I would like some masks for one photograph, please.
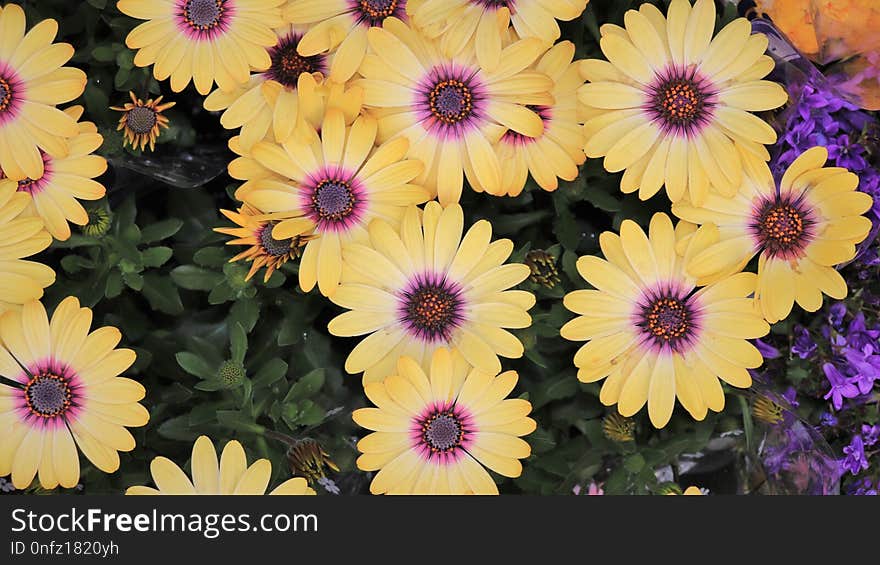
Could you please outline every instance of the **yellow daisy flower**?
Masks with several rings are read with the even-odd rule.
[[[58,28],[57,21],[50,19],[43,20],[25,34],[25,15],[21,7],[15,4],[0,6],[0,112],[0,166],[8,177],[14,180],[42,177],[44,164],[40,149],[57,159],[68,154],[67,138],[76,136],[79,130],[75,119],[54,106],[75,99],[83,93],[87,78],[81,70],[63,66],[74,54],[73,46],[65,43],[53,44]]]
[[[91,154],[102,145],[103,139],[92,122],[79,122],[79,135],[68,140],[68,154],[64,157],[55,158],[40,150],[44,164],[42,177],[17,180],[18,190],[32,195],[31,204],[26,211],[26,215],[36,215],[42,218],[46,228],[56,240],[67,240],[71,234],[69,222],[82,226],[88,224],[88,214],[77,199],[94,200],[102,198],[106,191],[103,185],[93,180],[105,172],[108,166],[104,157]],[[78,121],[84,112],[82,106],[74,106],[63,112]],[[4,171],[0,169],[0,181],[5,177]]]
[[[41,218],[22,215],[32,200],[27,193],[19,192],[17,182],[6,179],[0,181],[0,314],[9,309],[18,307],[31,301],[40,299],[43,295],[43,289],[54,283],[56,275],[52,269],[40,263],[23,260],[44,250],[51,245],[52,237],[45,229]]]
[[[724,27],[714,39],[715,7],[714,0],[697,0],[692,8],[688,0],[672,0],[666,18],[654,6],[647,3],[625,13],[625,29],[611,24],[603,25],[600,45],[608,61],[590,60],[581,62],[583,75],[590,83],[580,88],[580,100],[594,116],[584,124],[587,137],[585,152],[589,158],[604,157],[604,167],[611,172],[626,170],[620,188],[625,193],[637,191],[643,201],[655,195],[665,183],[667,196],[675,203],[687,197],[699,206],[711,189],[732,198],[742,181],[742,152],[769,160],[765,145],[774,143],[777,137],[773,128],[749,112],[774,109],[785,103],[788,95],[780,85],[761,79],[774,69],[774,61],[764,54],[769,40],[762,34],[751,35],[751,23],[740,17]]]
[[[411,142],[408,155],[425,163],[425,172],[416,180],[437,195],[442,205],[459,202],[464,176],[474,185],[494,195],[503,194],[501,164],[494,146],[507,129],[532,137],[540,136],[545,129],[541,116],[526,106],[548,106],[553,104],[553,80],[545,74],[528,68],[546,51],[547,46],[537,38],[517,40],[502,51],[502,62],[492,73],[481,67],[475,59],[473,44],[454,56],[443,56],[438,42],[428,39],[396,18],[386,18],[382,28],[372,27],[367,33],[372,52],[365,57],[359,73],[366,78],[352,83],[363,88],[365,105],[373,109],[380,122],[380,140],[403,136]]]
[[[367,226],[375,217],[398,223],[408,205],[426,202],[430,196],[425,189],[410,182],[424,171],[420,161],[404,158],[409,144],[404,138],[376,147],[377,121],[369,116],[361,116],[350,126],[346,125],[343,111],[331,107],[318,134],[312,129],[309,143],[293,139],[282,145],[266,142],[257,143],[252,150],[252,159],[281,178],[263,178],[254,182],[246,190],[238,189],[236,197],[271,215],[269,219],[280,220],[270,234],[277,240],[308,237],[299,268],[299,284],[306,293],[317,285],[321,293],[328,297],[336,290],[342,269],[342,249],[344,244],[367,239]]]
[[[458,352],[473,366],[486,373],[497,374],[502,370],[498,357],[519,358],[523,355],[523,344],[505,328],[521,329],[531,326],[531,318],[527,312],[535,303],[535,297],[530,292],[509,289],[527,279],[531,270],[524,264],[503,264],[513,251],[513,243],[506,239],[490,242],[492,227],[488,221],[480,220],[462,236],[464,220],[462,208],[457,204],[444,208],[432,201],[425,206],[424,212],[414,207],[408,209],[398,232],[385,221],[375,220],[369,227],[369,244],[351,244],[343,250],[342,286],[329,298],[338,305],[351,310],[338,316],[327,326],[332,335],[347,337],[368,334],[348,356],[344,369],[351,374],[364,372],[363,382],[376,382],[391,374],[398,358],[406,354],[426,366],[436,348],[447,347]]]
[[[261,219],[264,213],[245,203],[237,212],[221,209],[220,213],[238,225],[234,228],[214,228],[214,231],[235,237],[226,245],[247,245],[248,249],[234,256],[229,262],[233,262],[244,259],[252,262],[251,268],[245,280],[250,280],[256,272],[265,267],[264,283],[268,281],[273,272],[289,260],[297,258],[301,255],[302,248],[311,237],[307,236],[301,236],[279,240],[272,237],[272,230],[278,222]]]
[[[131,486],[126,491],[125,495],[264,495],[271,479],[272,465],[268,459],[259,459],[249,466],[244,449],[238,441],[232,440],[226,444],[218,461],[217,453],[211,440],[203,435],[196,440],[193,447],[191,461],[192,481],[179,466],[167,458],[159,456],[153,459],[150,466],[151,474],[156,488],[144,486]],[[273,495],[314,495],[315,491],[309,487],[305,478],[299,477],[287,480],[268,494]]]
[[[50,322],[43,305],[36,301],[25,304],[21,311],[7,311],[0,320],[0,373],[12,386],[0,382],[0,428],[5,432],[0,446],[0,476],[11,474],[14,486],[19,489],[26,488],[38,472],[40,484],[45,488],[74,487],[80,478],[80,466],[77,448],[98,468],[107,473],[114,473],[120,465],[118,451],[128,452],[135,448],[135,440],[126,428],[144,426],[150,417],[147,411],[139,402],[145,395],[145,388],[136,381],[118,376],[135,362],[135,352],[129,349],[115,349],[122,336],[115,327],[103,327],[89,333],[93,311],[81,307],[76,297],[68,297],[58,305]]]
[[[365,386],[366,396],[377,406],[355,410],[352,415],[356,423],[375,432],[361,439],[356,447],[363,453],[356,462],[361,471],[378,471],[369,487],[373,494],[498,494],[497,486],[485,467],[505,477],[519,477],[523,469],[519,460],[530,456],[531,448],[521,437],[536,430],[536,422],[528,416],[532,407],[527,400],[506,398],[517,384],[517,372],[509,371],[496,376],[455,362],[449,351],[441,348],[432,355],[429,371],[423,371],[418,361],[409,357],[399,358],[396,374]]]
[[[822,293],[836,299],[843,299],[847,293],[847,283],[834,267],[855,258],[855,245],[864,240],[871,229],[871,221],[862,215],[871,208],[873,200],[870,195],[857,191],[859,177],[843,168],[824,167],[828,155],[825,147],[813,147],[792,163],[777,186],[765,163],[758,162],[751,166],[739,193],[732,200],[710,195],[701,208],[682,203],[672,207],[676,215],[693,223],[708,224],[701,229],[714,235],[715,243],[694,257],[688,268],[692,275],[701,279],[713,280],[741,270],[758,253],[758,280],[755,298],[760,311],[768,322],[774,323],[787,317],[795,301],[808,312],[815,312],[822,306]]]
[[[407,9],[415,25],[431,37],[439,37],[443,51],[448,55],[454,55],[470,42],[475,45],[477,59],[484,68],[491,71],[500,64],[502,48],[501,35],[511,23],[520,38],[532,37],[540,39],[549,47],[560,37],[561,33],[557,20],[570,21],[580,16],[590,0],[410,0]]]
[[[200,94],[207,95],[215,82],[222,89],[228,91],[248,81],[251,69],[264,70],[270,67],[271,62],[267,49],[275,45],[277,40],[272,28],[282,26],[281,7],[285,0],[119,0],[116,7],[123,13],[137,19],[148,20],[134,28],[126,37],[126,46],[137,51],[133,63],[139,67],[153,66],[153,76],[160,81],[169,78],[173,92],[180,92],[192,81]]]
[[[368,48],[367,31],[370,27],[381,27],[385,19],[391,17],[405,20],[407,0],[290,0],[283,11],[283,18],[294,25],[309,26],[308,30],[303,36],[298,48],[299,54],[310,57],[333,51],[336,55],[327,69],[330,80],[341,83],[348,81],[360,67]]]
[[[129,145],[134,149],[143,150],[148,144],[151,151],[155,149],[156,140],[161,135],[161,130],[169,128],[169,119],[163,115],[164,111],[174,106],[177,102],[168,102],[161,104],[163,96],[153,99],[149,99],[145,102],[137,97],[134,93],[130,91],[131,102],[127,102],[121,107],[111,107],[112,110],[123,112],[118,124],[117,131],[123,131],[124,138],[122,146]]]
[[[596,290],[577,290],[565,296],[564,305],[579,316],[562,326],[561,336],[572,341],[588,341],[574,356],[580,382],[595,382],[606,378],[600,392],[600,401],[607,406],[617,403],[619,413],[626,417],[634,416],[647,402],[650,420],[655,427],[663,428],[670,419],[676,398],[695,419],[702,420],[710,409],[717,412],[724,408],[724,396],[718,378],[735,387],[749,387],[752,380],[747,369],[759,367],[763,361],[760,351],[746,340],[763,336],[769,332],[769,326],[755,310],[750,296],[755,290],[756,276],[750,273],[742,273],[697,290],[694,279],[685,272],[684,266],[691,257],[705,248],[704,237],[689,237],[683,253],[676,252],[676,245],[693,232],[694,226],[682,222],[674,229],[668,216],[659,212],[652,218],[648,235],[632,220],[622,222],[619,236],[610,232],[601,233],[600,245],[606,260],[591,256],[581,257],[577,263],[578,271]]]
[[[534,69],[551,77],[555,85],[552,92],[555,103],[548,105],[528,106],[542,118],[544,126],[543,133],[536,137],[531,137],[509,130],[502,136],[497,148],[502,167],[502,191],[511,196],[516,196],[523,191],[529,172],[543,190],[552,191],[558,189],[558,178],[572,182],[579,174],[579,167],[586,159],[583,149],[585,139],[578,113],[577,89],[585,83],[579,72],[579,63],[572,63],[575,52],[574,44],[568,41],[555,44],[536,64]]]
[[[308,138],[308,126],[319,128],[328,107],[333,106],[343,110],[348,125],[360,114],[363,98],[362,91],[339,83],[329,84],[323,80],[333,58],[323,54],[303,56],[296,51],[301,42],[302,29],[291,26],[277,29],[278,43],[269,50],[272,65],[264,72],[255,74],[244,84],[230,91],[217,89],[206,98],[203,106],[210,111],[223,111],[220,121],[225,129],[241,128],[240,145],[247,151],[257,142],[265,139],[284,144],[298,131],[300,138]]]

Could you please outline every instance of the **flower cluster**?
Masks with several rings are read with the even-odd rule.
[[[85,234],[121,233],[98,244],[120,271],[104,294],[119,296],[124,284],[179,315],[184,309],[158,280],[140,274],[182,252],[201,265],[222,267],[222,274],[191,265],[169,275],[182,289],[211,291],[210,304],[241,298],[224,319],[231,352],[225,357],[205,338],[175,356],[182,369],[200,379],[194,390],[223,393],[233,403],[202,406],[218,423],[287,443],[286,463],[297,477],[281,483],[271,494],[315,494],[314,485],[342,492],[327,470],[340,471],[320,442],[271,430],[259,418],[285,422],[291,432],[327,417],[303,392],[323,385],[323,373],[278,389],[289,365],[279,358],[253,370],[244,358],[263,303],[323,324],[319,335],[278,329],[277,343],[314,339],[354,345],[339,364],[368,403],[351,420],[371,432],[351,444],[375,494],[498,494],[500,477],[529,479],[521,462],[532,456],[533,409],[574,383],[567,352],[565,383],[515,398],[521,358],[550,366],[529,348],[539,340],[569,339],[577,378],[610,411],[602,420],[574,426],[593,444],[604,442],[629,456],[624,468],[643,476],[667,454],[637,453],[643,408],[654,429],[671,423],[677,402],[697,422],[725,409],[725,385],[748,389],[755,378],[788,386],[784,395],[758,395],[750,414],[776,433],[761,445],[767,474],[796,477],[802,491],[828,492],[840,473],[851,475],[847,489],[865,494],[877,490],[877,383],[880,379],[880,288],[875,284],[880,255],[871,235],[880,224],[876,124],[817,74],[800,86],[778,84],[768,38],[743,17],[718,25],[714,0],[676,0],[638,5],[622,14],[622,25],[600,22],[590,59],[577,59],[578,45],[562,38],[560,23],[579,19],[589,0],[118,0],[115,8],[133,20],[114,52],[121,68],[142,68],[143,88],[116,79],[131,101],[109,108],[120,113],[116,137],[143,164],[170,127],[163,87],[180,94],[192,84],[204,118],[218,123],[232,158],[218,163],[235,182],[226,191],[235,204],[219,211],[233,225],[217,226],[196,247],[219,241],[238,248],[236,255],[213,249],[136,248],[182,228],[165,222],[143,236],[129,207],[113,219],[102,206],[88,213],[78,201],[104,198],[102,136],[80,106],[58,108],[84,93],[86,75],[67,66],[74,48],[54,41],[58,23],[46,19],[27,32],[24,11],[13,3],[0,8],[0,404],[0,417],[9,433],[0,450],[0,476],[11,475],[12,486],[73,487],[80,479],[80,452],[101,471],[113,473],[136,443],[129,429],[147,425],[146,388],[122,375],[136,360],[114,327],[91,330],[93,311],[69,296],[49,316],[40,301],[56,273],[28,258],[71,236],[69,223],[92,226]],[[545,252],[503,237],[518,230],[470,207],[475,199],[561,204],[600,187],[574,185],[600,165],[626,203],[592,247],[572,245],[564,226]],[[249,463],[243,444],[229,440],[219,456],[213,440],[201,434],[193,445],[188,474],[168,457],[155,457],[149,465],[153,486],[131,486],[127,494],[265,494],[273,473],[268,458]],[[279,287],[294,274],[297,290],[265,301],[251,279]],[[821,433],[841,447],[841,460],[809,456],[823,441]],[[815,429],[793,414],[822,406]],[[588,489],[592,495],[623,481],[599,477]],[[82,257],[63,257],[64,270],[84,269]],[[316,302],[334,311],[329,317],[305,312]],[[553,211],[539,210],[516,219],[520,226]],[[677,486],[654,481],[653,492],[681,492]],[[171,419],[158,432],[180,439]],[[112,121],[93,119],[112,135]],[[807,321],[800,310],[825,314]]]

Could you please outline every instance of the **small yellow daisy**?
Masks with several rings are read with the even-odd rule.
[[[41,151],[44,164],[42,177],[36,178],[29,178],[18,181],[18,191],[31,194],[31,203],[25,214],[41,216],[46,228],[56,240],[67,240],[71,234],[69,222],[82,226],[88,224],[88,214],[77,199],[96,200],[102,198],[106,191],[103,185],[93,180],[105,172],[107,168],[106,160],[101,156],[91,154],[103,144],[103,138],[98,132],[95,124],[88,122],[79,122],[79,135],[68,140],[68,154],[64,157],[55,158]],[[81,118],[83,110],[82,106],[73,106],[64,111],[76,121]],[[0,181],[6,176],[0,168]]]
[[[755,290],[756,276],[750,273],[741,273],[700,289],[695,288],[695,279],[685,271],[686,262],[706,247],[705,238],[692,236],[695,226],[681,222],[675,229],[666,214],[654,214],[647,234],[632,220],[621,223],[620,236],[610,232],[601,234],[599,243],[606,259],[590,256],[580,257],[576,269],[594,289],[573,291],[564,298],[566,308],[579,315],[561,328],[562,337],[574,341],[588,341],[574,356],[580,382],[604,381],[599,400],[607,406],[617,404],[621,416],[632,417],[647,403],[650,420],[655,427],[663,428],[671,418],[676,398],[697,421],[704,419],[708,410],[719,411],[724,408],[724,396],[718,378],[735,387],[750,387],[751,379],[748,369],[759,367],[764,361],[758,349],[746,340],[765,336],[770,328],[755,310],[750,297]],[[677,243],[687,240],[683,254],[677,251]]]
[[[459,201],[465,176],[473,186],[495,195],[503,195],[502,166],[495,148],[502,135],[508,130],[531,137],[539,137],[544,131],[544,122],[532,107],[553,105],[553,81],[547,74],[529,69],[548,48],[539,38],[519,39],[503,49],[501,65],[491,72],[479,65],[472,45],[452,57],[443,53],[437,41],[431,40],[396,18],[386,18],[382,28],[372,27],[366,32],[371,49],[359,71],[364,78],[352,83],[364,89],[364,104],[379,120],[380,140],[403,137],[411,142],[408,155],[424,163],[425,169],[416,182],[428,188],[445,205]]]
[[[246,83],[228,91],[217,89],[205,99],[204,106],[208,111],[223,111],[220,120],[222,126],[227,129],[242,128],[239,143],[243,149],[248,150],[257,142],[263,140],[285,143],[297,132],[298,138],[308,140],[308,126],[318,129],[328,107],[335,107],[343,111],[348,125],[360,114],[364,93],[358,88],[351,88],[340,83],[329,83],[323,79],[335,58],[325,54],[303,56],[297,51],[303,36],[302,29],[292,26],[275,29],[279,42],[269,50],[272,65],[263,72],[252,75]]]
[[[847,283],[834,267],[855,258],[857,244],[866,238],[872,227],[871,220],[862,215],[872,207],[873,197],[857,190],[860,178],[843,168],[824,167],[828,154],[825,147],[815,147],[808,150],[792,163],[777,186],[767,165],[761,161],[752,161],[738,195],[729,199],[710,194],[701,208],[681,202],[672,208],[678,217],[707,226],[701,228],[714,243],[695,256],[688,266],[690,274],[700,279],[716,280],[743,269],[753,256],[758,255],[758,278],[755,301],[767,322],[774,323],[787,317],[795,302],[809,312],[815,312],[821,307],[824,294],[839,300],[847,296]]]
[[[139,402],[145,395],[145,388],[136,381],[118,376],[135,362],[135,352],[129,349],[115,349],[122,336],[117,328],[103,327],[89,333],[92,317],[91,308],[81,308],[77,298],[68,297],[59,304],[50,321],[42,304],[36,301],[25,304],[21,311],[8,311],[0,317],[0,373],[10,384],[0,383],[0,428],[5,432],[0,446],[0,477],[11,473],[13,485],[19,489],[27,488],[38,473],[40,483],[44,488],[75,487],[80,477],[79,451],[98,468],[107,473],[114,473],[120,465],[118,451],[128,452],[135,448],[135,440],[127,428],[145,426],[150,415]]]
[[[648,200],[664,186],[673,203],[686,198],[699,206],[711,190],[732,198],[742,181],[743,153],[768,161],[769,155],[764,145],[775,143],[777,136],[772,127],[749,112],[776,109],[787,101],[787,93],[780,85],[762,79],[774,69],[773,60],[764,54],[769,42],[763,34],[751,34],[751,23],[743,17],[733,20],[713,38],[716,16],[714,0],[697,0],[693,7],[688,0],[671,0],[666,17],[651,3],[625,13],[625,28],[610,24],[602,25],[600,46],[608,61],[594,60],[581,61],[582,73],[589,83],[580,88],[580,99],[591,118],[586,121],[586,155],[591,158],[604,157],[604,167],[611,172],[625,171],[620,188],[625,193],[638,191],[640,200]]]
[[[157,81],[170,78],[172,91],[180,92],[192,81],[200,94],[207,95],[215,82],[221,89],[229,91],[248,80],[250,69],[263,71],[272,64],[267,50],[276,44],[277,39],[273,29],[282,25],[281,6],[286,0],[119,0],[116,7],[123,13],[137,19],[148,20],[133,29],[126,38],[126,46],[137,51],[133,63],[139,67],[153,66],[153,74]]]
[[[272,237],[272,231],[277,222],[261,219],[264,213],[245,203],[237,212],[226,210],[219,210],[223,215],[238,225],[234,228],[214,228],[214,231],[232,236],[236,239],[228,241],[226,245],[247,245],[248,249],[234,256],[229,262],[233,262],[244,259],[252,263],[250,270],[245,280],[250,280],[256,272],[265,267],[264,282],[268,281],[274,271],[288,261],[299,257],[302,252],[302,248],[309,240],[310,236],[301,236],[279,240]]]
[[[356,423],[375,432],[360,440],[357,447],[363,453],[357,460],[358,468],[367,471],[378,471],[369,487],[373,494],[498,494],[497,486],[485,467],[505,477],[519,477],[522,471],[520,460],[529,457],[532,448],[521,437],[534,431],[537,423],[527,415],[531,412],[531,403],[522,399],[507,399],[519,379],[515,371],[509,371],[496,376],[456,362],[448,350],[440,348],[431,357],[429,370],[424,371],[417,360],[404,356],[398,361],[396,374],[365,386],[365,394],[377,406],[355,410],[352,416]]]
[[[163,115],[164,111],[174,106],[177,102],[167,102],[162,104],[162,95],[155,99],[149,99],[145,102],[130,92],[131,102],[127,102],[121,107],[111,107],[112,110],[123,112],[116,130],[124,132],[124,145],[129,145],[134,149],[144,150],[148,144],[151,151],[155,149],[155,143],[161,133],[161,129],[168,129],[169,119]]]
[[[192,449],[191,466],[192,479],[175,463],[164,457],[155,457],[151,463],[150,470],[156,488],[144,486],[131,486],[126,491],[125,495],[264,495],[271,479],[272,465],[268,459],[259,459],[249,466],[243,446],[237,440],[230,441],[225,445],[219,460],[214,445],[208,437],[203,435],[196,440]],[[271,491],[269,495],[314,495],[315,491],[309,487],[305,478],[298,477],[289,479]]]
[[[283,145],[262,141],[252,148],[252,157],[257,163],[278,176],[259,178],[236,192],[236,197],[269,214],[268,219],[279,221],[270,234],[277,240],[307,239],[299,269],[299,285],[306,293],[317,285],[322,295],[331,296],[341,280],[343,245],[367,240],[367,227],[376,217],[397,224],[408,206],[425,202],[430,196],[427,190],[412,181],[423,172],[422,162],[404,158],[409,144],[403,138],[376,147],[377,121],[369,116],[361,116],[350,126],[346,125],[344,112],[332,107],[323,122],[320,133],[312,129],[309,143],[291,139]]]
[[[67,138],[76,136],[79,130],[75,119],[55,107],[59,103],[68,102],[83,94],[87,79],[84,72],[78,69],[63,66],[74,54],[73,46],[65,43],[53,43],[58,30],[58,23],[52,19],[43,20],[25,34],[26,24],[24,11],[16,3],[0,7],[0,101],[0,168],[12,180],[37,179],[43,176],[44,161],[40,150],[56,158],[65,157],[69,151]]]
[[[557,44],[536,62],[534,70],[550,77],[555,85],[551,93],[555,101],[548,105],[528,106],[542,118],[544,129],[540,135],[531,138],[509,129],[501,138],[496,149],[502,165],[502,191],[511,196],[517,196],[523,190],[529,174],[542,189],[552,191],[558,188],[558,180],[574,181],[579,173],[579,167],[586,159],[583,149],[585,138],[578,112],[577,89],[585,83],[579,72],[580,64],[572,62],[575,52],[575,45],[567,40]]]
[[[518,338],[507,330],[530,327],[532,319],[527,312],[535,303],[535,296],[529,292],[510,289],[528,278],[531,269],[524,264],[504,264],[513,250],[513,243],[506,239],[491,242],[492,225],[482,219],[463,233],[464,221],[463,210],[457,203],[444,208],[432,200],[423,212],[415,207],[408,208],[398,231],[385,221],[377,220],[369,225],[369,242],[348,245],[343,251],[341,286],[330,298],[336,304],[350,310],[332,320],[327,327],[332,335],[348,337],[369,334],[354,349],[346,360],[345,369],[352,374],[364,372],[363,382],[376,382],[390,374],[400,356],[406,355],[427,366],[435,349],[449,348],[461,354],[469,364],[486,373],[497,374],[502,370],[499,357],[520,358],[525,350]]]
[[[335,82],[343,83],[351,78],[359,68],[368,50],[367,30],[372,27],[381,27],[385,19],[392,17],[405,20],[407,0],[290,0],[283,10],[283,18],[294,25],[309,26],[297,48],[302,56],[312,57],[331,52],[335,53],[332,62],[326,68],[329,79]]]

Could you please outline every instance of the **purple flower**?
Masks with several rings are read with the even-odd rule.
[[[871,346],[866,345],[865,349],[861,351],[848,347],[844,349],[844,357],[849,366],[850,370],[854,375],[851,381],[859,388],[860,394],[866,394],[871,391],[875,380],[880,379],[880,356],[874,355]]]
[[[847,341],[848,345],[859,350],[863,350],[867,347],[871,348],[874,353],[878,352],[878,337],[880,337],[880,330],[876,329],[867,330],[864,313],[859,311],[850,322],[847,329]]]
[[[761,354],[764,359],[775,359],[780,357],[780,351],[775,347],[760,339],[755,339],[754,344]]]
[[[861,435],[855,435],[852,440],[849,446],[843,448],[845,457],[841,462],[841,467],[842,471],[849,471],[852,475],[856,475],[860,472],[868,469],[869,464],[865,455],[863,441]]]
[[[838,425],[838,420],[836,416],[829,412],[823,412],[820,416],[820,425],[824,427],[834,427]]]
[[[790,351],[802,359],[806,359],[810,357],[815,353],[817,346],[815,342],[810,335],[809,331],[802,326],[798,325],[794,329],[794,335],[795,339]]]
[[[840,410],[842,406],[844,398],[854,398],[860,395],[859,388],[848,379],[831,363],[824,363],[823,370],[831,386],[830,390],[823,398],[832,400],[832,404],[835,410]]]
[[[852,170],[860,171],[867,168],[868,164],[865,158],[865,147],[850,140],[850,135],[844,134],[833,140],[830,140],[827,146],[829,157],[837,166],[846,168]]]
[[[874,496],[878,495],[877,488],[872,483],[870,478],[864,477],[859,480],[853,481],[849,486],[847,490],[847,494],[861,496],[869,495]]]
[[[841,328],[843,320],[847,311],[846,304],[842,302],[835,302],[829,309],[829,316],[828,314],[829,323],[835,328]]]
[[[792,409],[798,407],[800,403],[796,399],[797,394],[795,388],[790,386],[787,390],[782,393],[782,397],[788,402]]]
[[[870,426],[866,424],[862,424],[861,431],[863,436],[864,444],[869,447],[875,445],[880,439],[880,425]]]

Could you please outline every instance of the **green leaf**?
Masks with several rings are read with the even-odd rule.
[[[539,428],[524,438],[531,446],[534,454],[539,454],[551,451],[556,447],[557,443],[552,433],[543,428]]]
[[[641,454],[636,453],[626,458],[623,463],[624,467],[631,473],[636,474],[640,472],[645,466],[645,460]]]
[[[170,274],[172,279],[179,287],[191,290],[211,290],[223,280],[223,275],[219,273],[191,265],[182,265],[172,270]]]
[[[247,335],[243,327],[238,323],[231,324],[229,329],[232,360],[243,365],[248,346],[247,339]]]
[[[200,357],[188,351],[181,351],[176,354],[175,358],[182,369],[188,373],[205,380],[216,378],[217,369],[213,367],[206,361]]]
[[[123,289],[123,282],[121,273],[116,270],[112,270],[108,275],[106,280],[105,291],[104,293],[106,298],[115,298],[119,296]]]
[[[260,305],[259,300],[244,298],[235,302],[231,308],[228,320],[231,323],[235,322],[241,324],[245,331],[250,333],[255,327],[260,315]]]
[[[102,45],[95,48],[91,51],[92,56],[96,61],[101,62],[108,62],[115,61],[116,57],[116,53],[112,47],[106,45]]]
[[[316,392],[320,390],[324,383],[325,379],[325,373],[324,369],[315,369],[298,380],[290,389],[282,403],[287,404],[312,397]]]
[[[233,299],[235,293],[228,283],[224,281],[213,288],[209,294],[208,299],[209,304],[215,305],[223,303]]]
[[[161,246],[147,249],[142,252],[142,259],[145,266],[156,268],[160,267],[170,259],[173,253],[172,248]]]
[[[170,237],[174,235],[180,230],[183,225],[182,221],[176,218],[172,218],[149,225],[142,229],[141,236],[142,243],[153,243]]]
[[[144,279],[142,275],[138,273],[130,272],[132,273],[123,273],[122,278],[126,285],[130,288],[136,291],[142,291],[144,284]]]
[[[228,410],[218,410],[216,414],[218,422],[222,425],[233,430],[251,433],[260,434],[264,433],[265,429],[264,427],[256,423],[250,418],[240,411]]]
[[[222,267],[230,258],[225,249],[221,247],[205,247],[196,252],[193,257],[196,264],[206,267]]]
[[[255,388],[267,387],[284,377],[288,371],[288,364],[284,361],[277,358],[273,358],[262,366],[253,379],[253,384]]]
[[[144,284],[142,292],[145,297],[153,308],[170,315],[178,315],[183,312],[183,306],[177,289],[168,278],[160,276],[155,273],[151,272],[144,275]]]
[[[188,415],[184,415],[171,418],[164,421],[158,428],[159,435],[165,438],[174,440],[191,442],[197,438],[200,434],[190,426]]]

